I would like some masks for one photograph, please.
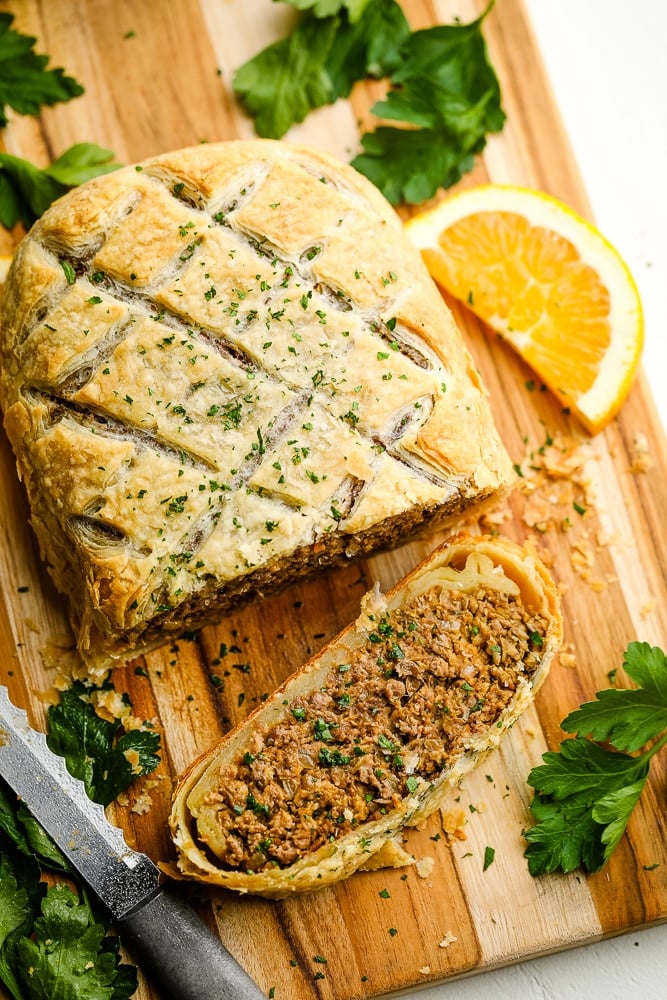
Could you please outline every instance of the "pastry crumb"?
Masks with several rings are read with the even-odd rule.
[[[41,704],[48,707],[57,705],[60,699],[59,689],[54,685],[49,688],[44,690],[37,690],[35,693],[37,698]]]
[[[450,931],[448,931],[439,943],[439,948],[446,948],[457,941],[459,939]]]
[[[416,873],[420,878],[425,879],[429,877],[432,873],[435,862],[433,857],[427,856],[416,861],[414,865]]]
[[[151,797],[147,792],[142,792],[137,798],[130,811],[135,814],[142,815],[149,813],[153,807],[153,801]]]
[[[452,809],[440,809],[441,826],[449,841],[456,840],[466,840],[467,836],[465,829],[467,821],[466,814],[462,808],[456,808]]]
[[[123,699],[122,695],[112,688],[107,690],[96,690],[92,692],[90,699],[97,715],[101,718],[108,722],[114,722],[121,719],[125,724],[125,717],[128,717],[130,713],[130,707],[128,702]]]
[[[574,644],[570,642],[565,644],[564,644],[558,654],[558,661],[561,666],[570,669],[574,669],[576,666],[576,657],[574,651]]]
[[[652,469],[654,463],[648,447],[648,442],[646,436],[643,432],[637,432],[634,437],[632,447],[630,454],[630,465],[627,471],[634,475],[646,473]]]
[[[136,775],[141,773],[141,759],[137,750],[133,748],[124,751],[123,755],[128,762],[132,773]]]

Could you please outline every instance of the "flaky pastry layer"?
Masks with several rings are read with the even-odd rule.
[[[166,868],[178,877],[207,882],[242,892],[277,898],[330,885],[361,869],[405,864],[412,860],[398,841],[405,828],[418,825],[445,802],[464,776],[497,746],[505,733],[532,703],[561,642],[562,626],[556,588],[545,567],[532,553],[504,538],[458,536],[439,548],[385,596],[374,590],[364,600],[360,617],[283,684],[239,726],[191,765],[176,788],[170,822],[178,863]]]
[[[212,144],[168,153],[90,181],[52,205],[22,242],[8,276],[2,301],[0,399],[42,553],[58,589],[68,597],[80,652],[91,668],[101,667],[218,617],[241,598],[265,592],[332,562],[396,543],[410,532],[504,491],[514,476],[494,426],[486,394],[454,321],[394,211],[366,179],[330,156],[286,143],[258,140]]]

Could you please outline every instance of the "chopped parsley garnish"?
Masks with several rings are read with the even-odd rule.
[[[329,742],[334,738],[331,729],[331,725],[321,719],[317,719],[313,724],[313,731],[316,738],[325,742]]]
[[[260,815],[268,819],[270,815],[270,810],[268,806],[259,802],[250,791],[247,796],[246,806],[258,815]]]
[[[326,746],[319,749],[318,758],[319,763],[324,766],[346,765],[352,759],[350,755],[345,755],[339,750],[332,750]]]
[[[74,269],[70,262],[61,258],[60,263],[63,271],[67,282],[70,285],[74,284],[76,280],[76,274]]]

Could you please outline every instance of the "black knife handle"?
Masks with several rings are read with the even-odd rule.
[[[118,930],[150,981],[160,988],[160,997],[166,1000],[264,1000],[265,995],[195,912],[179,895],[167,889],[163,889],[144,904],[117,921]]]

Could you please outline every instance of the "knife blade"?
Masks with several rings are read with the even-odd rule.
[[[0,774],[58,846],[73,867],[111,913],[121,937],[151,980],[160,988],[160,996],[177,1000],[259,1000],[265,996],[223,944],[172,886],[164,887],[159,870],[149,857],[128,847],[121,830],[108,821],[103,807],[89,799],[82,782],[70,775],[63,760],[48,748],[45,735],[31,728],[26,713],[11,702],[6,688],[0,684]]]

